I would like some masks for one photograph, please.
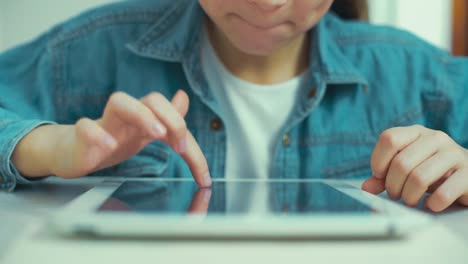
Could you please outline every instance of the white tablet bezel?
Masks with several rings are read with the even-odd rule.
[[[363,191],[348,184],[335,180],[268,180],[283,182],[322,182],[336,189],[381,212],[377,214],[365,215],[350,214],[342,215],[331,214],[309,215],[236,215],[232,216],[217,215],[208,217],[201,215],[158,215],[121,212],[104,213],[95,211],[125,180],[134,181],[194,181],[190,179],[117,179],[115,180],[106,180],[73,201],[51,219],[51,226],[61,234],[68,235],[84,234],[101,237],[149,237],[153,238],[180,237],[226,237],[251,238],[258,237],[267,238],[282,237],[315,238],[335,238],[400,237],[412,231],[426,226],[431,222],[431,218],[425,214]],[[233,181],[254,181],[252,180],[229,180]],[[225,181],[220,178],[213,181]]]

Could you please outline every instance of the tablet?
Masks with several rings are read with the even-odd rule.
[[[140,180],[123,180],[105,181],[73,201],[52,219],[51,226],[63,235],[87,235],[107,237],[131,237],[176,238],[196,237],[201,238],[219,237],[238,238],[279,238],[283,237],[312,238],[335,238],[400,237],[412,231],[427,226],[430,222],[430,218],[422,213],[377,196],[372,195],[352,186],[338,181],[310,180],[289,181],[273,180],[258,181],[250,180],[227,181],[223,180],[214,180],[211,188],[199,188],[193,180],[155,179],[144,179]]]

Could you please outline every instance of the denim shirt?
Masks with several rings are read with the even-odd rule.
[[[200,67],[200,30],[206,17],[197,0],[160,0],[156,1],[127,1],[109,5],[90,11],[57,26],[30,43],[19,46],[0,55],[0,185],[2,190],[13,190],[17,183],[29,183],[12,164],[11,155],[19,140],[33,129],[44,124],[72,124],[82,117],[99,118],[110,95],[116,91],[123,91],[137,98],[158,91],[170,99],[178,89],[184,89],[189,95],[191,103],[186,122],[206,156],[213,179],[224,177],[227,132],[223,127],[222,106],[215,101]],[[370,156],[379,136],[384,130],[392,127],[419,124],[448,133],[454,140],[466,148],[468,144],[468,59],[454,57],[405,32],[390,28],[373,26],[366,23],[343,21],[330,12],[310,32],[310,65],[291,116],[282,129],[282,136],[277,138],[272,156],[273,164],[270,169],[270,178],[285,179],[322,178],[347,179],[371,176]],[[188,168],[182,159],[166,145],[157,141],[148,145],[137,155],[115,166],[93,173],[93,175],[111,175],[135,177],[191,177]]]

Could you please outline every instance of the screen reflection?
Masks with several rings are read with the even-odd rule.
[[[363,214],[375,213],[366,205],[340,192],[324,183],[318,182],[213,182],[212,188],[199,188],[193,181],[161,181],[125,181],[97,210],[102,212],[117,211],[130,211],[143,213],[164,214],[179,214],[196,213],[219,214],[261,214],[265,213],[278,214],[356,213]]]

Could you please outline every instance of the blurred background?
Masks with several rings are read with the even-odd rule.
[[[369,0],[369,19],[371,23],[391,25],[408,30],[416,34],[437,46],[458,55],[468,55],[468,0]],[[20,43],[31,39],[55,24],[60,22],[89,8],[99,5],[116,1],[113,0],[0,0],[0,52]]]

